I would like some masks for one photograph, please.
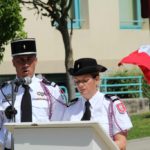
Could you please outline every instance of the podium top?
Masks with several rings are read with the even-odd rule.
[[[43,128],[47,127],[58,128],[63,127],[61,128],[66,127],[64,128],[69,127],[67,128],[72,127],[70,128],[77,127],[93,127],[100,126],[98,127],[102,129],[100,130],[103,130],[101,126],[98,122],[94,121],[81,121],[83,122],[79,121],[54,121],[50,122],[41,122],[43,123],[35,122],[37,123],[32,122],[28,122],[14,123],[5,123],[5,125],[9,130],[13,129],[12,130],[15,128],[41,128],[45,127]]]
[[[28,123],[5,123],[6,129],[7,127],[9,131],[13,133],[16,131],[14,130],[23,129],[27,129],[44,128],[81,128],[79,129],[84,128],[92,128],[95,132],[99,138],[99,139],[103,139],[104,142],[110,145],[111,145],[111,149],[114,150],[119,150],[115,143],[112,140],[105,132],[101,126],[98,122],[90,121],[51,121],[53,122],[39,123],[32,123],[34,122]]]

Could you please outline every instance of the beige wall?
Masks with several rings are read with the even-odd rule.
[[[119,25],[119,15],[118,0],[82,0],[81,8],[82,14],[81,18],[82,22],[82,29],[74,29],[73,34],[72,44],[74,52],[74,59],[82,57],[93,57],[97,59],[99,63],[107,66],[110,70],[118,68],[117,64],[122,58],[138,48],[142,44],[150,44],[150,35],[147,18],[144,20],[142,29],[132,30],[120,30]],[[36,15],[34,11],[23,9],[22,15],[27,19],[25,23],[25,29],[28,33],[28,37],[32,37],[36,38],[37,44],[38,53],[38,57],[39,63],[37,67],[37,72],[44,73],[61,73],[65,71],[64,64],[64,48],[61,35],[56,29],[51,27],[50,20],[49,18],[43,18],[42,20]],[[3,62],[0,66],[1,74],[11,74],[15,72],[11,64],[10,45],[8,45]]]

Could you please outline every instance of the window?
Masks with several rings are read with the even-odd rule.
[[[120,21],[120,28],[123,29],[141,29],[142,25],[141,10],[141,1],[139,0],[119,0],[119,5]]]
[[[78,28],[76,29],[80,28],[80,2],[79,1],[81,0],[73,0],[73,3],[71,8],[69,12],[69,15],[73,22],[73,28]],[[70,28],[71,27],[71,23],[69,20],[68,27]]]

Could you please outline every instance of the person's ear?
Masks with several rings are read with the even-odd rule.
[[[98,81],[100,80],[100,76],[96,76],[95,78],[97,82]]]

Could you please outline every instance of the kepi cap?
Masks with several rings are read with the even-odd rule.
[[[26,39],[22,39],[16,40],[11,42],[11,50],[12,56],[22,55],[26,55],[35,54],[36,56],[36,46],[35,39],[33,38],[28,38]]]
[[[101,65],[97,64],[97,63],[96,59],[90,58],[83,58],[76,60],[74,64],[74,68],[71,68],[68,70],[70,74],[71,75],[75,76],[82,75],[90,73],[99,72],[103,72],[107,70],[107,68]]]

